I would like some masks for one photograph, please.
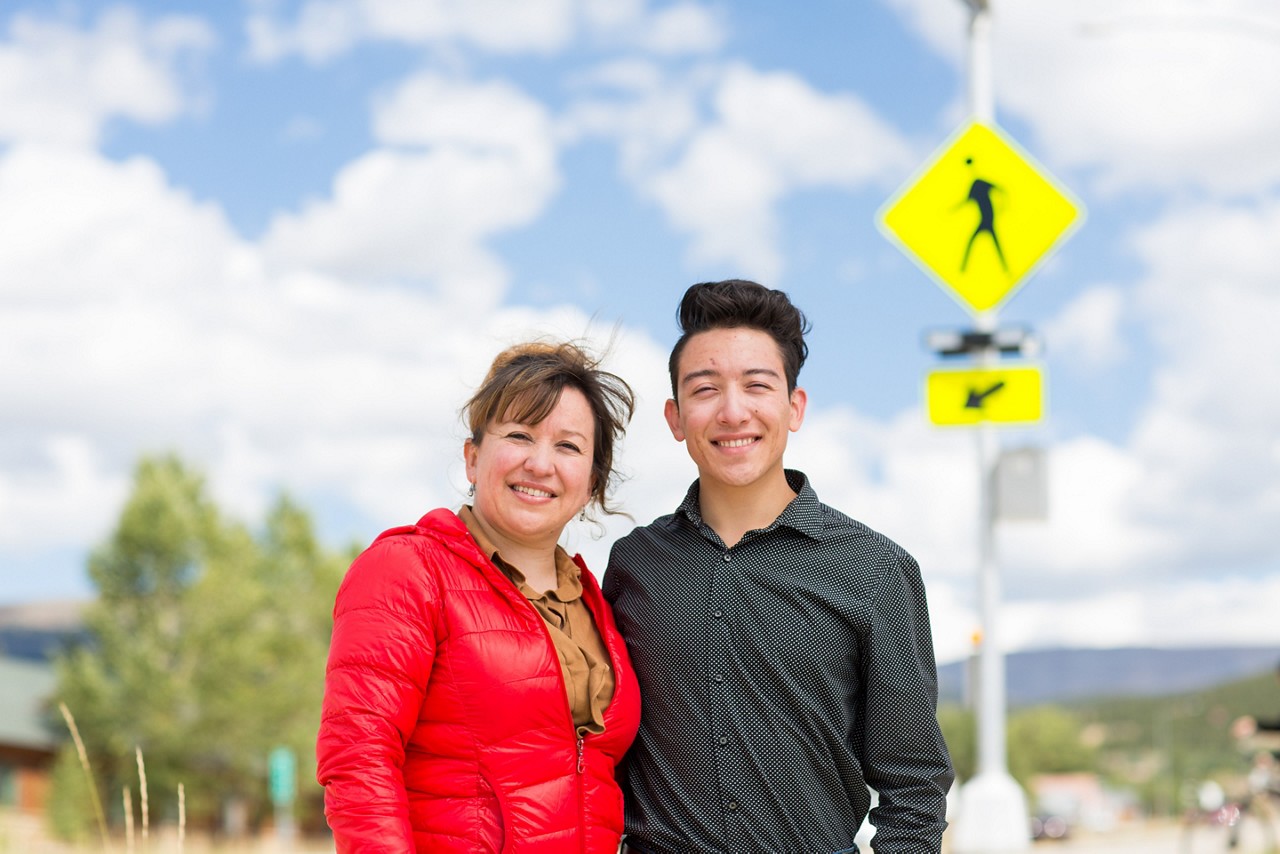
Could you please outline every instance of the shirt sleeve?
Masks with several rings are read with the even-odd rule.
[[[886,557],[886,568],[871,619],[870,634],[864,650],[865,780],[878,793],[880,801],[869,816],[876,830],[871,845],[876,854],[923,854],[940,851],[946,812],[946,796],[955,775],[936,717],[937,680],[926,598],[917,562],[903,551],[894,549]]]
[[[375,543],[355,560],[337,594],[317,749],[317,779],[325,788],[326,814],[339,854],[362,852],[414,852],[403,771],[406,745],[415,726],[435,654],[436,638],[430,621],[439,597],[428,573],[423,571],[421,553],[405,538],[391,538]]]

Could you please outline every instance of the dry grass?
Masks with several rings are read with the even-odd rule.
[[[185,785],[179,782],[176,791],[178,820],[176,825],[152,829],[149,818],[150,806],[144,759],[140,747],[135,747],[139,789],[139,823],[135,828],[135,812],[131,788],[125,784],[121,793],[125,822],[123,839],[114,840],[123,844],[126,854],[148,854],[154,838],[156,852],[183,854],[332,854],[334,845],[295,838],[285,841],[272,834],[236,841],[216,840],[205,835],[187,836]],[[91,798],[100,838],[97,845],[64,843],[49,837],[41,817],[0,810],[0,854],[80,854],[91,851],[114,851],[113,838],[109,830],[88,755],[71,712],[64,702],[59,702],[59,708],[71,734]],[[140,842],[141,852],[134,847]]]

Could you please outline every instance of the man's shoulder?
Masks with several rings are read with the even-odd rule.
[[[615,553],[620,549],[641,548],[653,543],[668,540],[677,534],[681,526],[681,517],[678,512],[659,516],[648,524],[637,526],[628,533],[617,540],[613,547]]]
[[[822,525],[820,540],[835,545],[858,541],[862,549],[881,550],[905,557],[909,557],[907,551],[892,538],[867,524],[825,503],[818,502],[817,509]]]

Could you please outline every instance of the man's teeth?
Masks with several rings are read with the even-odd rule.
[[[516,491],[531,495],[532,496],[549,498],[553,496],[553,493],[526,486],[518,485],[511,487]]]
[[[716,443],[721,446],[731,448],[742,447],[750,444],[756,441],[752,438],[742,438],[744,439],[730,440],[723,440]]]

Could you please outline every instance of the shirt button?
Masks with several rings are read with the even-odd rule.
[[[739,805],[736,801],[731,801],[726,802],[726,807],[728,811],[732,812],[737,810]]]
[[[728,563],[731,559],[731,555],[729,552],[725,552],[723,556],[723,561]]]
[[[724,615],[723,611],[720,609],[714,609],[712,612],[713,617],[717,619],[722,619]]]
[[[718,736],[717,742],[720,746],[724,746],[728,744],[729,739],[725,736]]]
[[[722,675],[718,673],[712,675],[712,681],[716,683],[721,683],[725,680]]]

